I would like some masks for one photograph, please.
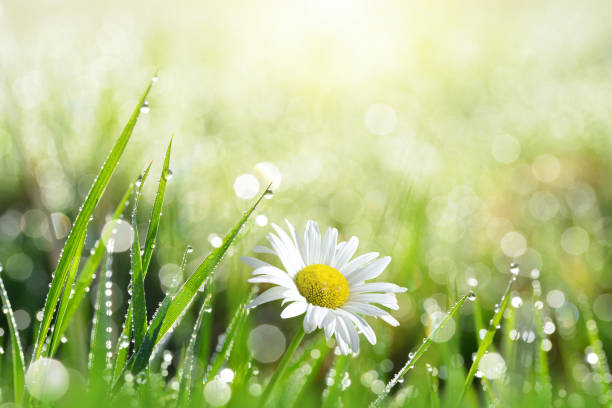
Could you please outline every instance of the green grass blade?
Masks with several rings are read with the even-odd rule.
[[[118,339],[115,354],[115,360],[113,372],[113,383],[116,383],[125,368],[132,334],[133,320],[131,305],[128,305],[128,307],[121,334]]]
[[[167,149],[162,171],[155,200],[145,242],[144,252],[142,258],[142,268],[146,276],[151,259],[159,227],[167,181],[171,175],[169,165],[172,142],[172,137],[167,148]]]
[[[60,340],[62,336],[59,332],[61,331],[61,326],[65,316],[70,299],[73,295],[74,283],[79,266],[82,251],[79,251],[75,256],[72,261],[66,281],[65,285],[65,289],[62,294],[60,304],[57,315],[55,326],[52,330],[53,334],[51,346],[47,351],[46,349],[48,355],[52,355],[60,344]],[[83,233],[78,241],[81,248],[83,247],[85,238],[85,233]]]
[[[213,380],[223,366],[229,359],[238,333],[245,322],[249,313],[249,309],[246,307],[255,292],[251,291],[244,302],[239,305],[237,310],[234,314],[226,331],[222,346],[219,351],[213,359],[206,374],[204,381]]]
[[[491,320],[486,333],[477,351],[476,356],[468,372],[461,395],[458,402],[460,403],[468,389],[470,388],[480,362],[486,351],[492,342],[498,327],[500,323],[509,300],[509,295],[514,282],[517,276],[513,276],[509,282],[496,312]]]
[[[327,388],[327,392],[322,405],[323,408],[332,408],[341,405],[338,401],[341,393],[342,381],[344,376],[347,371],[346,368],[349,362],[349,356],[341,355],[336,357],[333,370],[328,375],[333,375],[333,380]]]
[[[62,313],[62,306],[60,303],[60,313],[58,313],[58,317],[54,334],[55,338],[61,339],[82,301],[89,289],[95,273],[99,266],[106,251],[106,247],[100,238],[96,243],[80,274],[79,275],[75,286],[73,295],[68,298],[65,313]],[[131,183],[122,197],[113,214],[112,220],[118,220],[128,204],[129,199],[134,187],[134,183]],[[52,344],[50,356],[54,355],[60,343],[54,340]]]
[[[86,232],[91,216],[108,184],[110,179],[129,140],[140,113],[140,109],[151,88],[153,82],[151,81],[145,90],[126,125],[112,148],[94,182],[79,212],[63,249],[46,298],[43,310],[43,316],[34,346],[32,362],[40,357],[43,345],[47,338],[49,329],[72,262],[75,257],[82,249],[83,240],[80,239]]]
[[[112,294],[107,287],[111,283],[112,271],[112,249],[113,241],[109,240],[109,250],[107,256],[106,267],[98,280],[98,286],[97,297],[95,307],[95,315],[92,328],[90,351],[89,376],[94,394],[98,396],[105,394],[107,384],[105,379],[106,375],[110,368],[110,347],[111,309],[108,303]]]
[[[133,327],[135,343],[135,349],[138,349],[142,343],[147,329],[147,316],[144,283],[144,275],[137,224],[137,217],[138,205],[142,190],[151,167],[150,163],[139,182],[137,182],[137,189],[134,195],[134,203],[132,215],[132,223],[134,234],[131,251],[132,285],[132,297],[130,303],[130,309],[133,314]]]
[[[186,406],[190,398],[194,366],[195,360],[196,346],[202,323],[206,315],[210,315],[209,311],[212,299],[212,294],[209,293],[204,300],[201,307],[192,333],[186,350],[182,371],[181,369],[179,392],[177,403],[177,407],[181,407]]]
[[[23,398],[25,378],[25,369],[24,356],[15,321],[12,308],[2,279],[0,276],[0,296],[2,303],[2,308],[7,320],[11,339],[11,343],[13,366],[13,385],[14,401],[19,406]],[[0,266],[0,273],[2,270],[2,266]]]
[[[599,336],[599,330],[592,313],[586,296],[582,295],[579,298],[579,302],[586,326],[588,339],[590,346],[590,353],[594,353],[597,357],[595,362],[589,362],[598,376],[597,376],[600,389],[600,393],[599,400],[604,407],[611,407],[611,390],[608,378],[612,378],[607,360],[606,355],[603,349],[603,343]]]
[[[141,345],[130,360],[132,360],[131,365],[131,371],[136,374],[144,370],[148,364],[152,353],[157,342],[160,337],[160,331],[163,322],[173,298],[173,294],[177,288],[171,288],[161,305],[156,312],[148,328]]]
[[[211,275],[218,264],[221,260],[247,220],[268,191],[267,188],[246,212],[230,232],[225,237],[220,247],[213,249],[206,259],[202,262],[196,270],[183,285],[172,301],[168,309],[166,317],[161,327],[158,339],[161,339],[172,327],[192,302],[198,291],[209,275]]]
[[[543,320],[542,315],[543,303],[541,300],[541,284],[537,279],[532,282],[533,291],[534,311],[534,321],[537,333],[537,357],[536,380],[536,385],[540,386],[542,391],[541,396],[542,403],[546,406],[552,406],[552,388],[548,364],[548,357],[547,352],[543,346],[543,342],[546,338],[543,326]]]
[[[470,293],[463,296],[450,310],[445,317],[440,323],[423,342],[405,364],[387,384],[383,393],[380,394],[375,401],[370,404],[370,408],[379,407],[391,390],[403,377],[408,371],[412,369],[420,357],[426,352],[433,342],[433,339],[441,328],[445,326],[447,322],[451,320],[467,299],[474,295]]]

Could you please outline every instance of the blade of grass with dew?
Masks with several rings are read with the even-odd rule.
[[[89,289],[95,273],[99,266],[106,251],[106,246],[101,238],[96,243],[92,251],[91,255],[87,260],[82,270],[77,279],[73,295],[69,297],[65,313],[61,314],[62,306],[60,303],[60,313],[58,313],[54,335],[61,340],[62,337],[75,314],[82,300]],[[111,221],[118,220],[127,206],[129,198],[133,190],[135,183],[131,183],[118,204],[112,216]],[[53,340],[50,355],[53,356],[61,342]]]
[[[147,366],[152,353],[157,342],[159,341],[161,328],[177,288],[172,286],[169,290],[161,305],[157,310],[147,330],[142,343],[130,360],[126,365],[131,368],[132,373],[136,374],[144,370]]]
[[[450,310],[441,322],[423,342],[405,364],[387,384],[384,391],[370,404],[370,408],[379,407],[392,389],[407,372],[412,369],[420,357],[426,352],[433,342],[433,338],[437,335],[438,331],[445,326],[447,322],[451,320],[467,299],[473,297],[474,294],[470,292],[459,299],[459,300]]]
[[[51,323],[61,294],[66,283],[71,284],[67,287],[72,287],[72,282],[66,282],[68,271],[76,255],[82,250],[83,242],[80,238],[85,234],[92,215],[121,157],[130,138],[140,113],[141,108],[154,82],[150,81],[123,130],[113,146],[100,171],[97,175],[87,196],[80,209],[63,249],[48,292],[43,310],[43,315],[34,346],[32,362],[37,360],[41,356],[42,347],[46,340]]]
[[[51,327],[52,335],[51,347],[46,350],[46,355],[52,355],[54,351],[60,345],[61,336],[57,329],[61,330],[61,323],[64,318],[70,298],[73,296],[74,282],[79,267],[81,256],[81,251],[80,249],[73,259],[70,266],[65,287],[62,293],[55,324]],[[83,233],[78,240],[79,247],[83,248],[85,237],[85,233]]]
[[[196,357],[195,355],[198,336],[203,321],[205,316],[210,316],[209,311],[212,299],[212,294],[209,293],[205,298],[200,309],[196,322],[187,347],[185,351],[185,355],[182,369],[180,373],[179,392],[176,407],[184,407],[189,402],[192,386],[192,380],[195,361]]]
[[[161,175],[155,200],[145,241],[144,252],[142,258],[142,268],[145,275],[148,269],[151,259],[156,240],[159,227],[165,193],[167,182],[170,178],[172,174],[169,168],[170,157],[172,142],[172,138],[171,138],[167,148]]]
[[[460,395],[458,404],[460,404],[465,394],[471,386],[473,380],[481,360],[490,344],[491,344],[509,300],[509,295],[514,282],[517,276],[513,276],[510,280],[500,302],[500,304],[496,312],[491,320],[487,331],[477,351],[476,356],[468,372],[461,395]]]
[[[204,380],[207,382],[215,378],[225,363],[229,360],[235,341],[237,335],[240,329],[246,320],[249,313],[247,306],[254,294],[254,290],[251,290],[244,301],[239,305],[228,326],[222,345],[218,352],[214,357],[207,372]]]
[[[483,321],[482,310],[479,299],[475,299],[473,302],[474,322],[475,322],[476,334],[477,345],[480,346],[483,340],[484,334],[481,338],[481,333],[486,333]],[[485,389],[485,393],[487,400],[486,402],[494,406],[498,406],[500,405],[498,400],[493,394],[489,380],[485,377],[482,377],[482,381],[484,385]],[[472,397],[470,394],[470,398]]]
[[[586,296],[580,295],[578,300],[584,319],[591,351],[598,357],[595,362],[588,361],[594,368],[598,375],[598,382],[601,388],[601,392],[599,400],[604,407],[610,406],[612,392],[611,391],[609,379],[612,378],[605,353],[602,347],[603,343],[599,336],[599,330],[590,308]]]
[[[543,327],[543,320],[542,316],[543,304],[541,300],[541,283],[537,280],[533,280],[532,285],[533,289],[534,319],[537,335],[537,351],[536,386],[541,387],[541,399],[544,406],[552,406],[552,386],[549,372],[547,351],[543,348],[543,342],[546,338]]]
[[[11,305],[2,278],[0,276],[0,297],[2,301],[2,310],[6,317],[8,324],[11,340],[12,358],[13,362],[12,366],[13,376],[13,391],[15,404],[19,406],[23,398],[25,379],[25,367],[23,351],[19,337]],[[2,266],[0,266],[0,274],[2,271]]]
[[[133,328],[135,348],[137,350],[141,345],[147,329],[147,315],[144,282],[144,276],[137,222],[137,217],[138,205],[143,187],[151,167],[150,163],[143,174],[143,176],[137,184],[137,189],[134,194],[134,202],[132,214],[132,224],[134,233],[131,251],[131,263],[132,275],[131,279],[132,289],[132,296],[129,303],[128,313],[133,312]]]
[[[195,271],[179,290],[169,306],[166,317],[160,330],[158,340],[168,332],[186,310],[193,300],[202,285],[209,275],[212,275],[214,270],[223,257],[234,240],[249,217],[263,198],[269,191],[267,187],[260,195],[253,205],[246,211],[238,222],[228,234],[224,238],[220,247],[213,249],[206,259],[201,263]]]
[[[327,392],[323,400],[322,408],[330,408],[342,405],[338,403],[343,379],[346,372],[347,374],[346,368],[349,362],[349,356],[345,355],[340,355],[336,357],[333,367],[333,380],[327,388]],[[332,369],[328,374],[328,375],[332,375]]]
[[[112,272],[113,246],[114,245],[112,238],[108,243],[108,249],[106,265],[105,269],[98,280],[98,286],[97,297],[95,305],[95,315],[92,327],[91,343],[90,350],[89,376],[92,387],[92,392],[98,397],[104,397],[108,385],[105,380],[106,372],[110,367],[110,349],[111,309],[109,303],[112,295],[107,288],[111,282]]]

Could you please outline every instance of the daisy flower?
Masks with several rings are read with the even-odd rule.
[[[359,332],[372,344],[376,344],[376,336],[372,328],[362,316],[372,316],[383,320],[394,327],[400,323],[379,305],[394,310],[399,308],[395,294],[407,289],[391,283],[380,282],[372,283],[365,282],[379,276],[391,261],[390,256],[378,258],[378,253],[370,252],[352,259],[358,247],[358,239],[354,235],[348,241],[337,243],[338,229],[328,228],[323,237],[316,222],[308,220],[303,238],[299,237],[292,225],[287,221],[289,234],[275,224],[271,224],[277,234],[270,233],[266,236],[272,248],[256,246],[253,251],[277,256],[284,268],[277,267],[254,257],[241,257],[243,261],[254,268],[250,283],[263,283],[275,285],[251,301],[248,307],[252,308],[271,301],[280,300],[285,307],[280,318],[291,318],[305,314],[303,321],[304,332],[309,333],[318,328],[323,329],[327,338],[334,336],[341,352],[346,355],[350,352],[359,353]]]

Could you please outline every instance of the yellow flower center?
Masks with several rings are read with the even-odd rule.
[[[313,264],[307,266],[299,272],[296,277],[296,284],[300,294],[306,298],[309,303],[319,306],[334,309],[343,305],[347,300],[349,296],[349,286],[345,277],[337,270],[331,266],[320,264]]]

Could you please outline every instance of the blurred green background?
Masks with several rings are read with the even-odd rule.
[[[419,342],[433,312],[444,310],[472,286],[488,313],[499,300],[509,276],[508,265],[517,260],[522,271],[513,296],[522,296],[524,309],[531,304],[531,278],[541,278],[547,313],[557,323],[551,334],[553,372],[587,388],[589,369],[583,355],[586,340],[575,296],[586,294],[597,318],[606,351],[612,353],[612,256],[612,167],[612,5],[606,1],[463,1],[223,1],[146,2],[0,1],[0,262],[4,266],[8,289],[27,346],[64,238],[93,179],[148,80],[159,70],[149,101],[150,113],[141,116],[132,139],[90,227],[87,244],[90,249],[127,186],[153,159],[152,175],[159,175],[166,144],[174,133],[172,170],[152,272],[146,279],[150,312],[162,296],[159,270],[173,271],[187,243],[193,245],[190,273],[266,184],[280,174],[281,182],[217,274],[221,305],[215,311],[219,332],[248,289],[248,268],[237,259],[262,242],[271,222],[281,223],[286,217],[301,228],[307,219],[338,227],[344,237],[359,236],[361,252],[375,250],[394,258],[382,278],[411,289],[400,297],[399,329],[388,331],[391,368],[404,361],[409,350]],[[117,318],[123,316],[130,258],[127,252],[115,256]],[[458,327],[457,349],[467,360],[476,346],[469,304]],[[291,331],[296,321],[280,322],[278,304],[256,310],[253,324],[270,323]],[[140,230],[145,231],[156,185],[156,179],[145,188]],[[530,314],[517,321],[521,342],[528,344],[534,323]],[[565,354],[556,347],[564,340],[577,345]],[[171,340],[181,345],[190,327]],[[74,351],[72,366],[85,364]]]

